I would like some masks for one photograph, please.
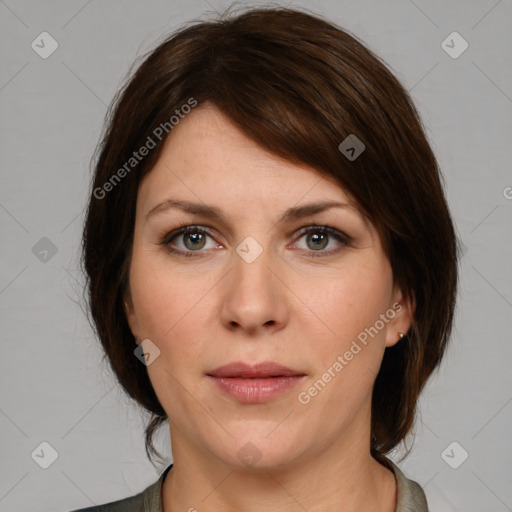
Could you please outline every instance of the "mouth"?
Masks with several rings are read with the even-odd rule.
[[[214,382],[218,389],[231,398],[243,403],[261,403],[272,399],[291,389],[307,376],[304,372],[295,370],[273,362],[264,362],[252,366],[242,362],[235,362],[220,367],[206,374]]]

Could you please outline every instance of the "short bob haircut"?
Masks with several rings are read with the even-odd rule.
[[[129,291],[129,271],[139,184],[156,163],[166,137],[194,100],[199,105],[209,102],[229,117],[244,134],[269,152],[299,165],[306,165],[332,177],[356,202],[378,231],[392,269],[394,280],[404,295],[412,300],[415,308],[411,329],[396,345],[387,348],[373,388],[371,424],[371,456],[380,461],[410,433],[414,425],[417,400],[429,377],[441,362],[452,329],[457,289],[458,242],[443,189],[441,173],[412,99],[385,63],[353,35],[317,16],[300,10],[280,7],[251,8],[232,17],[229,9],[216,20],[195,20],[166,38],[157,48],[140,57],[143,61],[132,75],[134,63],[106,113],[101,139],[92,158],[96,160],[83,233],[81,263],[86,275],[87,315],[99,338],[114,373],[126,393],[151,414],[145,430],[146,453],[151,462],[153,454],[162,458],[153,445],[153,434],[168,418],[152,387],[145,367],[134,354],[135,341],[127,322],[124,301]],[[356,159],[347,157],[338,146],[350,135],[355,135],[366,147]],[[156,145],[134,163],[134,153],[151,141]]]

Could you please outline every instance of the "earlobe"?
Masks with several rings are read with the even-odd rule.
[[[400,332],[394,334],[388,331],[388,333],[386,337],[386,347],[390,347],[395,345],[402,340],[405,336],[405,334]]]
[[[411,326],[413,320],[415,308],[415,302],[414,297],[404,297],[400,289],[396,292],[392,308],[395,312],[394,316],[388,324],[386,336],[386,347],[394,346],[404,338],[408,332]]]

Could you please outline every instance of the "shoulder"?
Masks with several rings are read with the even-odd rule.
[[[165,469],[158,480],[136,495],[119,500],[103,504],[90,507],[73,510],[69,512],[162,512],[161,495],[161,490],[164,479],[167,474],[172,467],[172,464]]]
[[[415,481],[407,478],[407,477],[394,462],[387,458],[387,461],[390,469],[394,472],[397,483],[397,502],[396,511],[403,512],[429,512],[425,494],[421,486]]]
[[[145,495],[150,487],[134,496],[100,505],[74,510],[70,512],[145,512],[144,504]]]

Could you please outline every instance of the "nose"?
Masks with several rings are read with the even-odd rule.
[[[224,326],[231,331],[239,330],[251,335],[255,335],[279,331],[286,325],[288,318],[287,288],[279,274],[279,262],[271,255],[269,250],[264,250],[254,261],[246,260],[236,252],[233,257],[233,268],[223,280],[222,307],[221,319]]]

